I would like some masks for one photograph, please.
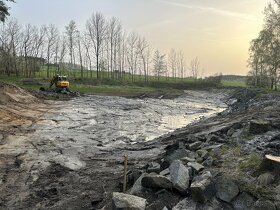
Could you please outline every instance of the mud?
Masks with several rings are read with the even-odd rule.
[[[150,161],[157,160],[164,152],[165,142],[154,144],[153,139],[203,118],[213,115],[226,109],[226,105],[222,101],[226,94],[219,91],[206,92],[200,91],[188,91],[185,95],[172,100],[164,99],[130,99],[118,97],[96,96],[77,97],[69,101],[65,101],[41,103],[35,100],[31,104],[25,101],[20,104],[16,101],[12,101],[13,106],[1,105],[1,117],[0,174],[0,209],[99,209],[110,201],[111,192],[120,190],[119,184],[121,180],[123,171],[123,158],[126,154],[129,159],[129,169],[141,169]]]

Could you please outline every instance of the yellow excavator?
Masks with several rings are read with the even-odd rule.
[[[51,88],[54,84],[55,86],[55,92],[60,93],[66,93],[70,92],[69,88],[70,84],[66,76],[64,76],[56,75],[56,77],[55,75],[51,81],[50,80],[50,84],[49,88]]]

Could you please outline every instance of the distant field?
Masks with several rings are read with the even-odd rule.
[[[222,85],[226,87],[244,87],[248,86],[246,84],[246,76],[230,75],[224,75],[222,81]]]
[[[226,87],[246,87],[246,83],[245,81],[235,80],[231,80],[233,81],[229,80],[222,80],[222,85]]]

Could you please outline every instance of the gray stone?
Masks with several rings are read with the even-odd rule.
[[[275,180],[275,177],[272,173],[268,172],[267,173],[261,174],[258,178],[258,183],[261,185],[268,185],[272,184]]]
[[[235,182],[231,179],[227,177],[221,176],[223,177],[218,177],[215,182],[215,187],[217,192],[216,193],[216,197],[226,202],[231,202],[231,200],[237,196],[239,192],[239,188]]]
[[[141,183],[143,187],[150,188],[156,188],[167,189],[171,189],[172,187],[172,182],[167,177],[159,175],[154,174],[150,174],[143,177]]]
[[[216,145],[212,145],[202,148],[208,151],[212,151],[211,150],[220,148],[224,145],[223,144],[220,144]]]
[[[144,177],[149,174],[145,173],[143,173],[136,181],[130,191],[130,194],[135,195],[136,195],[140,194],[143,190],[144,189],[145,189],[142,185],[141,183],[143,178]]]
[[[186,165],[190,162],[195,162],[196,160],[192,158],[186,157],[180,159],[184,165]]]
[[[172,182],[175,189],[182,193],[185,193],[189,187],[190,178],[189,175],[189,171],[180,161],[176,160],[171,164],[169,168],[170,172],[171,182]]]
[[[193,168],[196,173],[197,173],[203,170],[204,168],[204,166],[196,162],[190,162],[189,161],[188,166]]]
[[[206,140],[207,143],[212,142],[222,142],[221,138],[218,136],[213,134],[208,136],[207,137],[207,142]]]
[[[180,159],[188,156],[189,152],[188,150],[184,149],[180,149],[175,151],[167,157],[166,158],[165,160],[170,164],[175,160],[179,160]]]
[[[271,128],[271,124],[270,122],[265,120],[260,120],[261,119],[257,120],[252,120],[250,123],[249,128],[249,132],[253,134],[259,134],[264,133],[270,130]]]
[[[167,210],[169,209],[165,206],[162,210]]]
[[[235,131],[233,128],[230,128],[227,132],[227,136],[232,136]]]
[[[197,159],[199,156],[196,152],[187,150],[188,153],[187,156],[188,157],[192,159]]]
[[[169,168],[166,169],[160,172],[160,175],[165,176],[166,176],[170,175],[170,171]]]
[[[215,189],[212,183],[212,176],[211,172],[207,171],[198,176],[194,177],[193,181],[191,185],[191,194],[194,201],[197,202],[204,203],[211,199],[215,193]]]
[[[200,148],[200,147],[202,143],[203,142],[198,141],[190,144],[189,144],[188,148],[193,151],[195,151]]]
[[[204,166],[207,167],[211,167],[213,165],[214,161],[214,160],[210,155],[203,163]]]
[[[212,198],[211,200],[207,202],[202,204],[198,203],[197,208],[197,209],[202,210],[233,210],[233,208],[228,204],[224,202],[219,201],[215,198]]]
[[[254,205],[253,210],[276,210],[276,206],[270,201],[269,200],[259,199]]]
[[[247,193],[245,192],[242,193],[235,198],[232,203],[235,210],[248,210],[252,209],[253,206],[256,200],[256,199]]]
[[[176,206],[171,209],[173,210],[196,210],[197,208],[197,203],[196,203],[192,200],[188,198],[185,199],[179,202]]]
[[[160,173],[161,168],[160,165],[160,164],[153,162],[151,164],[150,162],[148,169],[147,168],[147,173],[152,173],[152,172],[156,173]]]
[[[207,159],[209,156],[209,152],[207,150],[203,149],[199,150],[198,149],[197,153],[203,160]]]
[[[146,199],[141,198],[136,196],[130,195],[127,194],[114,192],[112,198],[113,210],[145,210],[146,206]]]

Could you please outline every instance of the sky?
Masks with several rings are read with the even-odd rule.
[[[145,37],[150,43],[153,48],[158,49],[167,55],[171,48],[181,49],[184,53],[188,64],[193,58],[198,57],[205,76],[211,75],[217,73],[241,75],[246,75],[249,70],[247,66],[248,52],[251,40],[257,37],[259,31],[261,30],[263,22],[263,10],[270,0],[17,0],[17,4],[9,4],[11,8],[11,17],[17,18],[21,24],[27,24],[29,23],[34,25],[53,24],[57,25],[62,30],[72,19],[76,22],[81,31],[83,29],[87,20],[95,12],[100,12],[108,18],[113,17],[117,17],[122,23],[125,29],[130,32],[134,31]]]

